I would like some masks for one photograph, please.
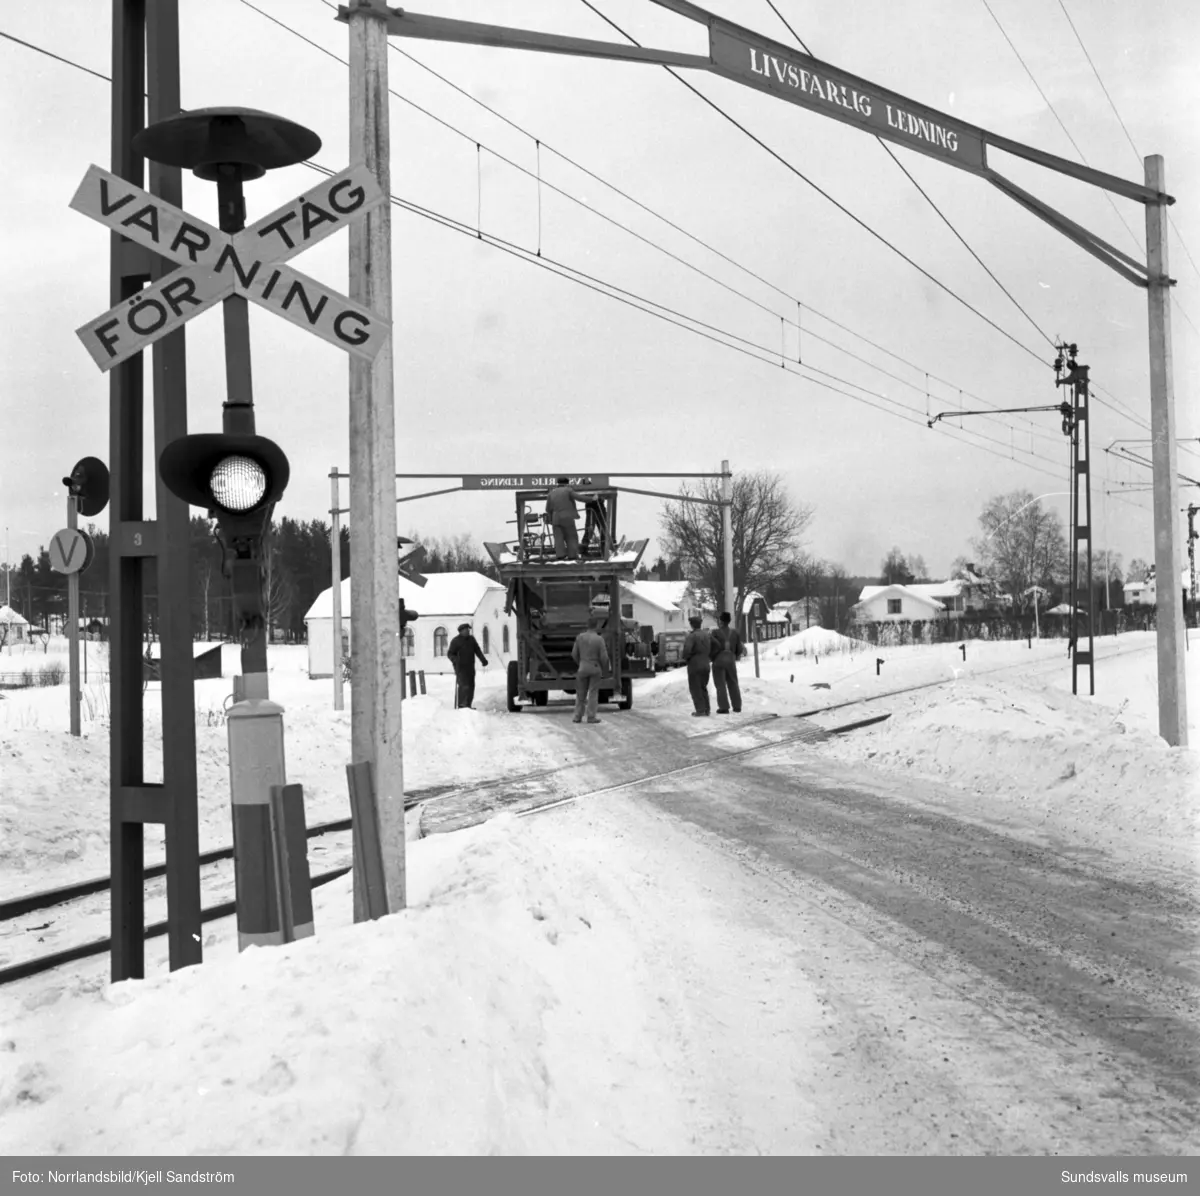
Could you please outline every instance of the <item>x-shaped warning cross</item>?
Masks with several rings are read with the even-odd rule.
[[[373,361],[390,331],[390,320],[282,263],[388,200],[367,166],[360,163],[332,177],[238,233],[226,233],[92,164],[69,206],[182,266],[76,331],[101,370],[114,367],[226,297],[236,293],[309,330],[357,357]]]

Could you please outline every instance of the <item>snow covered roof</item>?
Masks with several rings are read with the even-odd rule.
[[[0,623],[22,626],[29,626],[28,621],[21,615],[8,605],[4,604],[0,604]]]
[[[661,581],[639,580],[622,583],[622,589],[663,610],[671,611],[678,610],[688,590],[690,583],[686,581]]]
[[[473,616],[487,591],[491,589],[503,590],[502,586],[479,572],[426,573],[427,583],[423,588],[398,576],[398,597],[404,599],[406,605],[420,612],[422,616]],[[332,618],[332,588],[319,594],[305,615],[305,619]],[[350,578],[344,578],[341,584],[342,619],[350,619]]]
[[[933,596],[919,591],[918,587],[893,584],[887,585],[864,586],[857,605],[861,605],[874,598],[885,594],[899,597],[908,596],[928,605],[937,610],[945,609],[944,605]]]

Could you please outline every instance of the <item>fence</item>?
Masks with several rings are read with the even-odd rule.
[[[872,645],[884,647],[917,644],[940,644],[970,640],[1016,641],[1033,637],[1044,639],[1069,639],[1071,634],[1071,617],[1064,615],[1041,614],[1037,621],[1032,614],[1026,616],[970,616],[948,619],[852,623],[847,629],[847,634]],[[1156,631],[1156,609],[1148,607],[1145,611],[1125,609],[1098,612],[1094,632],[1097,637],[1110,636],[1133,631]],[[1188,611],[1185,621],[1189,627],[1197,627],[1198,611]]]

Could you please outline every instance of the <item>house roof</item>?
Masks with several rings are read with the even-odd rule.
[[[901,597],[908,596],[937,610],[945,609],[944,605],[933,596],[919,591],[930,587],[905,586],[898,584],[886,585],[864,586],[857,606],[882,595]]]
[[[8,605],[4,604],[0,604],[0,623],[21,626],[28,626],[29,624],[25,618]]]
[[[623,590],[662,610],[673,611],[680,609],[680,605],[688,590],[690,583],[686,581],[661,581],[640,580],[620,583]]]
[[[420,612],[421,617],[474,616],[487,590],[504,590],[500,584],[477,572],[427,573],[427,585],[422,588],[402,577],[397,577],[398,595],[409,606]],[[332,618],[332,587],[320,593],[304,616],[306,620],[313,619]],[[342,619],[350,619],[350,578],[344,578],[341,584]]]

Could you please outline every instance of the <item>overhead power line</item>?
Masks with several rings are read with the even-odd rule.
[[[891,159],[934,211],[992,280],[1025,318],[1050,346],[1056,347],[1054,340],[1033,318],[987,265],[907,168],[903,164],[883,138],[876,135],[875,139],[880,147]],[[773,0],[766,0],[769,6],[807,55],[813,53],[779,11]]]
[[[1134,154],[1139,167],[1144,167],[1144,157],[1138,149],[1131,135],[1097,69],[1066,7],[1064,0],[1059,0],[1060,7],[1088,63]],[[1200,277],[1200,270],[1169,212],[1168,216],[1175,231],[1180,245],[1196,273]]]
[[[664,70],[701,100],[774,158],[865,231],[906,262],[932,283],[1012,343],[1043,365],[1049,365],[1037,353],[970,303],[950,287],[921,266],[890,241],[816,183],[740,122],[669,66],[662,66]],[[597,9],[591,0],[579,0],[588,8],[635,46],[641,46],[639,42],[608,17]]]
[[[715,328],[645,298],[583,273],[575,268],[535,254],[521,246],[508,242],[447,216],[394,195],[389,198],[394,205],[490,245],[540,268],[548,269],[569,280],[655,316],[722,346],[740,352],[774,368],[781,365],[788,372],[820,387],[921,427],[926,423],[918,410],[838,376],[795,363],[781,361],[772,349],[748,342],[727,330]],[[1054,466],[1059,463],[1029,450],[1007,446],[993,438],[963,429],[944,428],[944,432],[952,435],[967,447],[976,448],[1002,458],[1015,461],[1017,455],[1032,460],[1021,463],[1025,467],[1057,478],[1062,470],[1049,471],[1031,461],[1040,461]],[[111,84],[110,77],[30,43],[9,37],[19,44]],[[815,378],[812,374],[819,374],[890,404],[895,410]],[[328,177],[335,172],[314,162],[305,162],[306,166]],[[999,444],[1009,452],[999,451],[978,440]]]

